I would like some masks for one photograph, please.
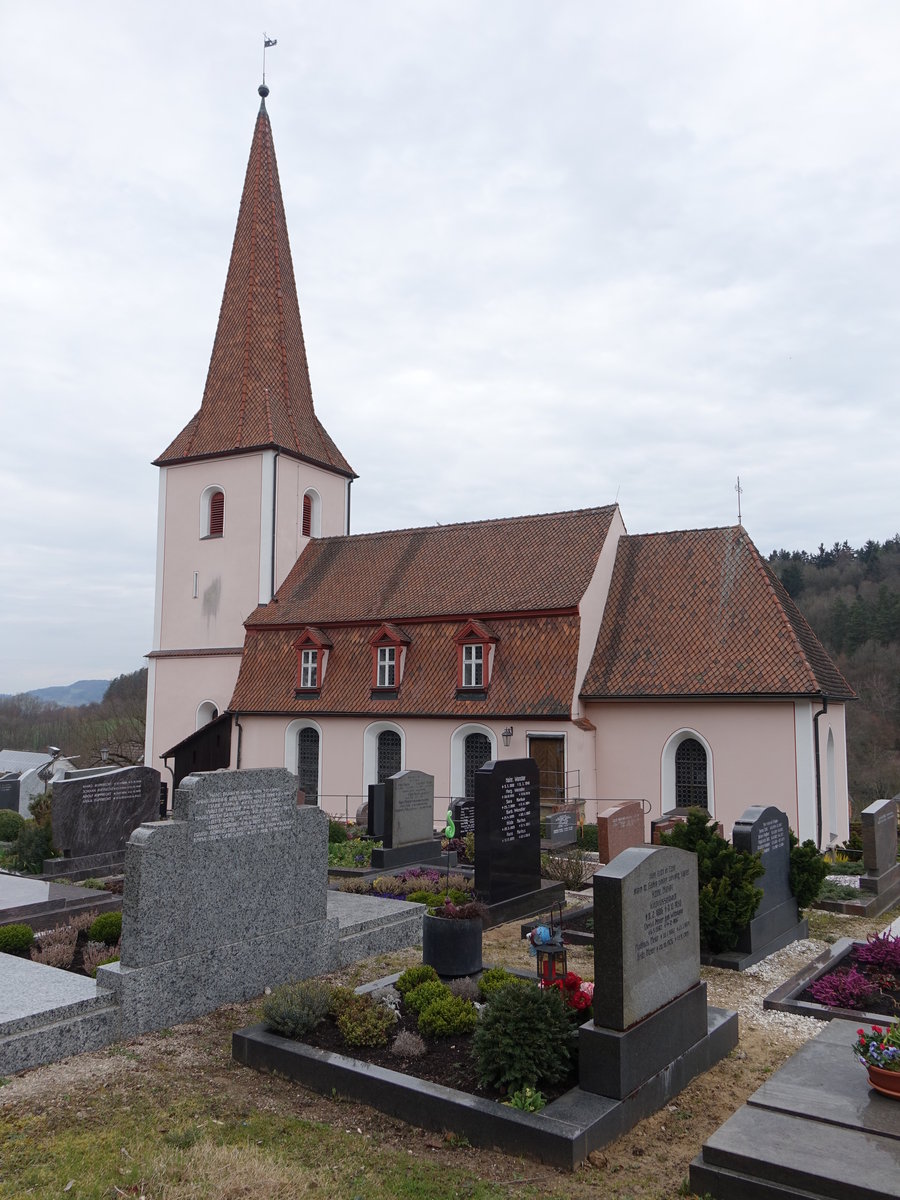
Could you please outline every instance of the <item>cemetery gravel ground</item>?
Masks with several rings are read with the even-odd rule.
[[[873,921],[811,911],[811,940],[788,948],[743,974],[704,968],[711,1004],[740,1010],[741,1029],[738,1050],[684,1090],[673,1102],[570,1174],[534,1162],[474,1148],[452,1135],[420,1131],[341,1097],[321,1097],[296,1084],[235,1065],[230,1056],[230,1033],[258,1019],[258,1004],[225,1006],[206,1018],[19,1075],[0,1086],[0,1197],[62,1197],[66,1200],[144,1196],[145,1200],[286,1200],[296,1197],[360,1200],[523,1197],[574,1200],[590,1197],[672,1200],[685,1194],[688,1165],[706,1139],[802,1043],[822,1028],[814,1019],[763,1011],[762,998],[838,937],[862,938],[888,924],[897,911]],[[526,966],[529,961],[515,923],[485,933],[485,960],[495,965]],[[334,978],[357,984],[420,961],[419,951],[412,950],[368,960]],[[591,949],[571,947],[570,968],[592,977]]]

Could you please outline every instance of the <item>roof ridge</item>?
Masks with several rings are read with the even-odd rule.
[[[344,543],[350,540],[371,539],[413,533],[437,532],[441,530],[453,530],[481,525],[513,524],[523,522],[570,516],[599,514],[615,511],[617,504],[582,509],[562,510],[555,512],[520,515],[516,516],[474,519],[470,521],[452,522],[354,533],[349,535],[334,535],[315,539],[316,542],[338,541]]]

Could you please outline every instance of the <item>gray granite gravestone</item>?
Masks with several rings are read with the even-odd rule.
[[[661,1073],[681,1070],[676,1065],[686,1056],[702,1070],[731,1050],[737,1039],[736,1016],[725,1035],[718,1019],[711,1022],[706,1001],[706,985],[700,981],[699,908],[696,855],[668,847],[630,847],[593,875],[595,924],[593,1020],[579,1027],[579,1081],[582,1089],[621,1101]]]
[[[540,777],[536,762],[530,758],[510,760],[489,760],[475,774],[475,889],[478,899],[490,908],[492,923],[538,912],[564,899],[564,889],[561,883],[552,884],[541,880],[540,839]]]
[[[598,813],[597,822],[598,857],[601,863],[609,863],[624,850],[644,843],[644,817],[642,804],[638,801],[627,801],[611,805]]]
[[[160,1028],[206,1013],[221,1004],[249,998],[276,984],[325,972],[338,964],[338,921],[326,919],[328,818],[319,807],[298,805],[296,777],[284,769],[224,771],[186,777],[174,795],[172,820],[141,825],[127,844],[120,962],[98,969],[97,983],[117,993],[125,1035]]]
[[[434,837],[434,777],[419,770],[404,770],[386,779],[384,786],[384,810],[383,849],[372,850],[371,866],[377,869],[392,868],[414,864],[437,864],[442,862],[440,838]]]
[[[551,813],[547,816],[546,821],[547,840],[551,848],[575,844],[577,839],[577,822],[578,814],[576,805],[572,805]]]
[[[736,951],[730,954],[704,955],[704,961],[720,966],[732,966],[736,969],[743,969],[793,942],[808,936],[808,921],[800,919],[798,907],[790,886],[790,834],[787,814],[773,806],[750,806],[733,827],[732,844],[736,850],[746,853],[759,853],[765,873],[755,882],[763,894],[755,914],[739,939]]]
[[[149,767],[133,766],[110,770],[101,770],[92,775],[83,773],[54,783],[52,805],[52,842],[62,857],[45,862],[45,873],[55,876],[84,877],[120,870],[123,864],[126,844],[133,831],[143,822],[157,819],[159,814],[160,772]]]
[[[897,803],[895,799],[880,799],[866,808],[861,814],[863,849],[863,863],[866,871],[859,881],[861,890],[881,895],[900,888],[900,865],[897,861],[898,842]]]

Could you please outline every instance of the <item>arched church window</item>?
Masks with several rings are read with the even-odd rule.
[[[704,747],[696,738],[686,738],[677,747],[675,757],[675,802],[677,807],[708,806],[707,777],[707,755]]]
[[[223,491],[216,491],[210,496],[209,505],[209,518],[208,537],[223,537],[224,525],[224,507],[225,499]]]
[[[399,734],[393,730],[384,730],[378,734],[377,745],[377,782],[381,783],[401,770],[401,739]]]
[[[492,757],[492,748],[490,739],[482,733],[474,732],[466,736],[464,746],[465,780],[465,799],[474,798],[474,782],[475,774],[480,767]]]
[[[310,488],[305,493],[302,501],[301,534],[305,537],[321,537],[321,511],[322,505],[321,498],[315,489]]]
[[[307,537],[311,535],[312,515],[312,499],[308,494],[303,497],[302,530],[302,534]]]
[[[298,780],[299,788],[304,790],[307,804],[318,804],[319,784],[319,733],[314,727],[305,727],[298,733]]]

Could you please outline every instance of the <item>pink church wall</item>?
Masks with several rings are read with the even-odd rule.
[[[281,455],[277,465],[277,540],[275,574],[276,589],[280,586],[308,541],[302,534],[303,497],[308,489],[314,489],[319,498],[321,519],[319,536],[342,536],[346,531],[346,519],[347,479]]]
[[[205,701],[213,701],[221,714],[226,710],[236,682],[240,659],[238,655],[218,657],[187,657],[151,659],[148,683],[148,713],[152,709],[152,722],[148,722],[148,743],[145,759],[146,765],[162,770],[160,754],[182,740],[196,729],[197,708]]]

